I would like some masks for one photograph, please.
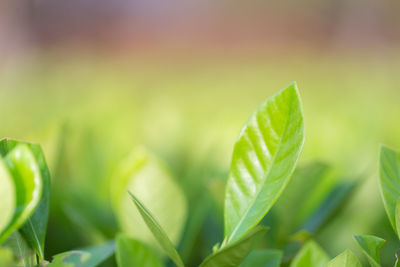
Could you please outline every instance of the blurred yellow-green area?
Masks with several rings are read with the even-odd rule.
[[[215,176],[227,178],[233,145],[244,123],[258,104],[293,81],[297,82],[302,98],[305,116],[306,140],[299,165],[319,160],[328,163],[345,179],[360,178],[360,184],[344,208],[315,238],[331,257],[348,248],[358,252],[352,234],[374,234],[390,240],[390,232],[377,185],[379,144],[384,144],[400,149],[400,49],[399,1],[280,1],[201,1],[136,1],[85,0],[63,1],[59,0],[9,1],[0,3],[0,109],[1,115],[0,136],[16,138],[40,143],[46,154],[54,186],[59,186],[57,195],[52,194],[52,201],[56,203],[51,211],[47,247],[49,254],[96,242],[96,233],[87,233],[91,237],[74,242],[73,238],[66,239],[62,221],[74,216],[55,207],[68,210],[68,201],[63,197],[71,192],[88,202],[103,203],[106,210],[109,206],[109,184],[115,169],[137,146],[144,146],[166,163],[181,186],[196,179],[212,180]],[[223,197],[223,187],[216,185],[216,195]],[[74,234],[80,233],[79,227],[91,228],[82,221]],[[392,254],[388,253],[386,262],[393,262]]]

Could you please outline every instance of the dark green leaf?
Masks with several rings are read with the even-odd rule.
[[[226,189],[225,204],[225,236],[230,243],[241,237],[258,223],[270,209],[282,192],[288,182],[293,171],[304,142],[304,128],[302,108],[297,87],[294,83],[268,99],[257,108],[243,128],[235,145],[232,158],[231,169]]]
[[[256,267],[254,266],[261,267],[278,267],[280,266],[283,254],[282,251],[278,250],[270,249],[266,249],[268,250],[263,250],[255,251],[251,252],[247,257],[239,266],[240,267]]]
[[[379,252],[380,248],[384,245],[386,241],[383,239],[375,236],[369,235],[355,235],[354,237],[358,244],[361,248],[363,252],[366,256],[369,262],[372,267],[379,267],[380,265],[380,259]]]
[[[327,267],[361,267],[361,265],[359,261],[355,255],[349,250],[347,250],[337,256],[329,262]]]
[[[290,266],[291,267],[311,267],[309,266],[318,267],[325,267],[329,261],[329,258],[327,254],[323,251],[321,247],[317,245],[314,241],[308,241],[301,249],[293,260]]]

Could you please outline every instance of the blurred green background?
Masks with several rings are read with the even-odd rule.
[[[393,248],[398,247],[385,215],[377,184],[377,157],[380,142],[400,149],[400,81],[399,72],[400,66],[398,1],[286,1],[201,1],[109,1],[80,0],[69,1],[53,0],[21,1],[3,1],[0,5],[0,111],[3,115],[0,125],[0,136],[17,138],[40,143],[45,151],[53,180],[52,207],[47,245],[48,255],[81,246],[93,244],[114,236],[118,227],[110,207],[109,186],[112,175],[119,164],[137,146],[144,145],[166,163],[192,203],[196,203],[196,194],[191,195],[190,188],[202,180],[217,198],[223,196],[223,182],[227,178],[233,145],[241,127],[258,104],[293,81],[297,81],[303,101],[306,126],[306,141],[299,165],[316,161],[328,162],[345,180],[360,177],[358,186],[346,205],[315,237],[332,257],[347,248],[357,250],[352,234],[375,234],[389,240],[384,263],[394,261]],[[212,223],[204,223],[205,230],[217,231]],[[78,206],[86,211],[81,213],[73,211]],[[91,213],[86,220],[80,214],[87,212]],[[93,226],[99,216],[99,225]]]

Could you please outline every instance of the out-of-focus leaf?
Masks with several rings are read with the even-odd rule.
[[[93,267],[97,266],[112,255],[115,250],[115,242],[111,241],[104,244],[83,249],[70,251],[61,253],[54,256],[52,262],[46,266],[50,267]]]
[[[119,234],[116,239],[116,257],[117,263],[119,267],[161,267],[164,265],[159,258],[152,250],[152,249],[139,241],[130,238],[122,234]]]
[[[296,256],[292,261],[290,267],[311,267],[309,266],[318,267],[325,267],[329,261],[329,257],[328,256],[322,249],[322,248],[313,241],[308,241],[301,249]]]
[[[14,258],[11,249],[7,248],[4,248],[0,247],[0,267],[8,267],[13,266],[14,262]]]
[[[225,220],[225,236],[230,243],[241,237],[258,223],[270,209],[282,192],[290,178],[304,143],[304,128],[302,107],[299,94],[295,82],[268,99],[257,108],[243,128],[234,147],[230,174],[226,189],[224,222]]]
[[[397,200],[395,212],[395,217],[396,229],[397,233],[400,233],[400,198]]]
[[[366,256],[369,262],[372,267],[379,267],[380,265],[380,259],[379,252],[380,248],[384,245],[386,241],[383,239],[375,236],[369,235],[355,235],[354,237],[358,244],[361,248],[363,252]]]
[[[186,218],[186,200],[182,192],[165,166],[159,160],[143,149],[137,149],[123,164],[120,168],[112,181],[112,196],[113,206],[116,212],[117,218],[122,228],[123,232],[134,238],[149,244],[157,246],[158,243],[150,232],[137,209],[132,208],[132,203],[127,191],[132,192],[136,197],[140,199],[143,203],[152,213],[171,239],[174,244],[178,244]]]
[[[252,251],[247,257],[239,266],[240,267],[256,267],[254,266],[261,267],[279,267],[282,259],[283,254],[282,251],[273,249],[268,249],[264,250]]]
[[[204,260],[200,267],[234,267],[239,266],[250,253],[252,248],[259,238],[267,231],[266,227],[257,226],[248,232],[245,236],[240,239],[223,247],[212,254]]]
[[[42,179],[40,174],[40,170],[32,153],[28,146],[22,144],[17,146],[4,157],[4,162],[14,180],[15,184],[17,197],[16,202],[16,206],[12,220],[5,230],[0,234],[0,243],[6,239],[13,231],[19,229],[33,213],[37,206],[41,197],[42,189]]]
[[[14,182],[7,168],[4,164],[2,159],[0,159],[0,194],[1,198],[0,205],[0,234],[7,227],[12,219],[14,212],[16,195]]]
[[[328,263],[327,267],[361,267],[361,265],[359,261],[355,255],[349,250],[347,250],[337,256]]]
[[[29,246],[25,240],[19,233],[18,231],[14,231],[9,237],[4,244],[5,247],[10,249],[12,252],[14,256],[15,260],[14,259],[14,264],[9,266],[12,266],[32,267],[36,265],[36,257],[35,253]]]
[[[385,146],[381,146],[380,152],[379,163],[379,181],[381,192],[381,194],[386,212],[393,228],[396,233],[400,238],[400,234],[397,229],[396,224],[395,212],[397,202],[400,197],[400,154],[393,150]]]
[[[42,191],[40,201],[32,216],[27,220],[20,230],[23,235],[28,242],[35,250],[38,255],[40,260],[44,260],[44,246],[47,226],[49,213],[50,191],[50,174],[48,169],[43,151],[39,145],[10,139],[2,139],[0,142],[0,153],[4,156],[18,145],[21,144],[26,145],[32,153],[39,168],[42,187]]]
[[[133,201],[140,213],[143,219],[150,230],[164,251],[174,262],[178,267],[183,267],[184,265],[178,253],[169,238],[165,232],[149,211],[143,205],[130,191],[129,193]],[[170,215],[173,216],[173,213]]]

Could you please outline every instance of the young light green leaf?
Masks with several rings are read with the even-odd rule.
[[[369,262],[372,267],[377,267],[381,266],[380,263],[380,259],[379,252],[380,248],[384,245],[386,241],[383,239],[375,236],[369,235],[355,235],[354,237],[358,244],[361,248],[363,252],[366,256]]]
[[[337,256],[328,263],[327,267],[361,267],[361,265],[359,261],[355,255],[349,250],[347,250]]]
[[[83,249],[65,252],[58,254],[53,257],[53,261],[49,264],[45,266],[49,267],[93,267],[97,266],[108,258],[114,253],[115,249],[115,242],[111,241],[104,244]]]
[[[129,266],[132,267],[161,267],[164,265],[159,258],[152,250],[152,249],[139,241],[130,238],[125,235],[121,234],[116,237],[116,258],[118,266],[121,267]]]
[[[41,197],[42,189],[42,180],[39,168],[31,151],[26,145],[18,145],[4,157],[4,162],[14,180],[16,188],[17,197],[16,202],[16,206],[12,220],[5,230],[0,234],[0,243],[5,240],[6,237],[15,230],[21,227],[33,213],[37,206]]]
[[[1,198],[0,205],[0,234],[7,227],[12,219],[14,213],[16,197],[15,187],[14,182],[9,172],[2,159],[0,159],[0,194]]]
[[[164,164],[158,159],[146,150],[142,148],[138,148],[132,154],[120,167],[114,177],[111,184],[111,197],[116,215],[123,232],[127,234],[131,237],[142,241],[159,249],[158,243],[151,232],[146,225],[137,209],[132,209],[132,203],[130,197],[126,192],[130,191],[138,198],[155,217],[170,238],[173,244],[177,245],[180,239],[185,222],[187,213],[186,200],[183,193]],[[151,187],[151,193],[148,192]]]
[[[283,252],[279,250],[271,249],[265,249],[267,250],[262,250],[252,251],[247,257],[239,266],[240,267],[255,267],[253,266],[262,267],[279,267],[283,256]]]
[[[322,249],[322,248],[313,241],[308,241],[301,249],[296,256],[292,261],[290,267],[307,267],[311,266],[316,267],[325,267],[329,261],[329,257],[328,256]]]
[[[268,228],[259,226],[251,230],[244,236],[240,239],[228,244],[215,252],[208,257],[204,260],[200,267],[235,267],[240,265],[249,254],[252,248],[262,235],[266,232]]]
[[[396,206],[397,202],[400,197],[400,154],[393,150],[385,146],[381,146],[379,160],[379,182],[381,194],[386,212],[393,228],[396,233],[400,238],[400,234],[397,229],[395,215],[396,211]]]
[[[40,174],[42,185],[42,193],[39,204],[33,214],[25,223],[20,230],[22,234],[30,245],[34,248],[40,260],[44,260],[44,245],[47,227],[49,213],[50,191],[50,175],[42,149],[39,145],[10,139],[0,139],[0,153],[4,156],[18,145],[21,144],[27,145],[33,155],[40,170]]]
[[[299,94],[295,82],[288,87],[268,99],[257,108],[243,128],[235,145],[233,153],[230,174],[226,188],[224,222],[225,220],[225,237],[231,242],[241,237],[258,223],[270,209],[280,195],[290,179],[304,142],[304,128],[302,107]]]
[[[174,262],[178,267],[185,267],[178,253],[167,235],[158,223],[151,214],[135,196],[130,192],[129,193],[133,201],[140,213],[143,219],[150,230],[164,251]]]

